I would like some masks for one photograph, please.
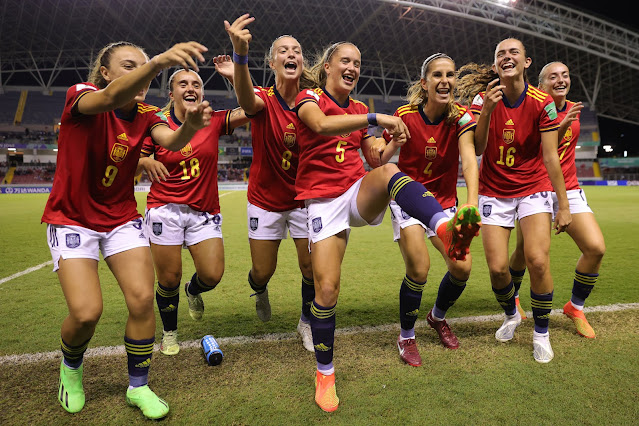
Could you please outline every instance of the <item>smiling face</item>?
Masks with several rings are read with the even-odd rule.
[[[289,36],[285,36],[276,40],[271,47],[272,54],[269,63],[270,68],[275,72],[276,78],[280,79],[295,80],[299,80],[303,70],[303,58],[301,46],[295,38]]]
[[[348,96],[358,82],[360,74],[361,58],[361,53],[357,47],[349,43],[345,43],[335,48],[328,61],[324,66],[327,78],[326,85],[327,90],[332,94],[337,96],[342,95]]]
[[[172,78],[170,83],[171,89],[169,96],[173,102],[174,110],[179,119],[180,118],[184,117],[187,107],[196,106],[203,101],[203,90],[202,81],[199,75],[193,71],[182,70],[176,73]]]
[[[108,84],[116,79],[129,73],[148,62],[148,58],[144,52],[135,47],[126,45],[115,48],[111,53],[109,63],[105,66],[100,66],[100,71],[104,79]],[[148,88],[148,86],[137,94],[135,98],[136,103],[144,101]]]
[[[456,81],[455,69],[455,65],[453,61],[447,58],[436,59],[429,63],[425,78],[421,78],[421,85],[423,89],[428,95],[428,103],[434,103],[444,105],[448,103],[451,99]]]
[[[506,39],[499,43],[495,51],[495,59],[492,67],[502,80],[515,79],[523,78],[524,72],[529,67],[532,62],[530,58],[526,57],[526,52],[522,43],[516,39]]]
[[[565,101],[571,86],[571,81],[568,67],[564,64],[560,62],[554,62],[556,63],[551,63],[545,66],[540,74],[540,88],[548,93],[556,100],[560,99]]]

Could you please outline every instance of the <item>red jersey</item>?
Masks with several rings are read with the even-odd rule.
[[[75,85],[68,89],[61,122],[58,144],[57,165],[52,189],[41,220],[52,225],[77,225],[99,232],[107,232],[129,221],[140,217],[134,195],[134,178],[143,141],[155,126],[166,125],[165,118],[159,114],[159,108],[143,103],[138,103],[136,108],[126,117],[118,110],[91,115],[80,115],[74,108],[81,97],[99,88],[89,83]]]
[[[301,207],[300,203],[295,200],[295,180],[298,166],[299,148],[297,137],[297,117],[295,111],[288,106],[274,86],[269,88],[254,87],[255,94],[264,101],[265,106],[251,121],[251,129],[253,153],[253,157],[249,172],[249,181],[247,197],[250,203],[268,211],[281,212]]]
[[[575,164],[576,147],[580,133],[580,120],[574,120],[566,131],[563,138],[559,143],[558,149],[558,153],[565,182],[566,190],[571,190],[580,189],[577,177],[576,162]],[[574,102],[566,101],[564,109],[558,111],[559,122],[563,121]]]
[[[394,115],[400,117],[410,130],[411,138],[400,149],[398,165],[399,169],[413,179],[423,184],[435,197],[444,209],[456,206],[457,192],[456,188],[459,162],[459,137],[466,132],[476,127],[476,122],[473,116],[466,107],[455,103],[458,113],[454,123],[447,125],[444,115],[434,122],[430,122],[422,108],[408,104],[398,108]],[[385,130],[383,136],[387,141],[391,141],[391,137]]]
[[[560,124],[552,96],[526,83],[526,88],[514,105],[510,105],[505,97],[497,105],[492,113],[486,149],[482,158],[479,175],[479,194],[499,198],[510,198],[521,197],[544,191],[553,191],[543,160],[541,145],[541,133],[557,130]],[[485,91],[476,96],[470,109],[475,114],[481,113]]]
[[[162,162],[170,173],[166,181],[153,182],[147,198],[147,208],[158,207],[169,203],[184,204],[197,211],[215,214],[220,213],[217,176],[218,166],[218,144],[220,135],[228,134],[233,130],[229,128],[230,110],[216,111],[212,114],[210,125],[197,131],[188,144],[179,151],[175,152],[165,149],[154,143],[150,137],[146,139],[141,152],[147,156],[154,155],[155,160]],[[172,110],[165,113],[170,129],[177,130],[182,124]]]
[[[300,120],[298,129],[300,152],[298,174],[296,183],[297,199],[302,200],[317,198],[334,198],[341,195],[360,178],[366,174],[362,160],[358,151],[362,141],[370,137],[365,128],[344,135],[334,136],[324,136],[316,133],[309,128]],[[341,105],[329,94],[320,88],[312,90],[310,89],[301,91],[296,98],[296,104],[297,108],[308,102],[313,102],[319,105],[320,109],[327,115],[364,114],[368,113],[368,107],[364,104],[349,97],[346,105]]]

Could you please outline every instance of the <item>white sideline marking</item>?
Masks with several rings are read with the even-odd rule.
[[[0,285],[4,283],[19,277],[38,270],[46,266],[54,264],[52,260],[45,262],[35,266],[31,267],[7,277],[0,279]]]
[[[216,339],[222,348],[222,350],[225,346],[298,339],[296,331],[286,333],[272,333],[254,337],[246,336],[223,337]],[[20,354],[0,356],[0,366],[25,364],[57,359],[61,359],[61,352],[57,350],[48,352],[27,354]],[[399,323],[374,326],[356,326],[336,329],[336,336],[350,335],[361,332],[392,331],[398,329]],[[639,309],[639,303],[621,303],[619,304],[593,306],[584,308],[584,312],[612,312]],[[123,345],[110,346],[90,348],[85,352],[85,357],[122,355],[126,353]],[[452,318],[447,320],[450,324],[459,323],[497,322],[503,320],[503,314]],[[200,346],[200,339],[180,342],[180,347],[184,349],[189,348],[196,348]],[[558,316],[563,314],[563,309],[555,309],[551,311],[551,315]],[[427,320],[419,320],[416,325],[425,326]],[[154,345],[154,351],[159,351],[159,344]]]

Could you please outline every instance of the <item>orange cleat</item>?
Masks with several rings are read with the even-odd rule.
[[[595,338],[596,336],[594,331],[586,319],[583,311],[574,308],[574,307],[569,300],[563,307],[563,313],[567,316],[572,319],[576,327],[577,333],[584,337],[589,338]]]
[[[317,370],[315,385],[316,385],[315,396],[315,401],[321,409],[327,412],[333,412],[338,409],[339,399],[336,394],[335,381],[335,374],[324,375]]]
[[[441,239],[445,246],[448,257],[454,260],[465,260],[466,256],[469,252],[470,245],[473,238],[479,235],[479,231],[481,226],[481,220],[479,212],[475,206],[469,205],[463,205],[457,211],[453,217],[447,222],[441,224],[436,230],[437,236]]]

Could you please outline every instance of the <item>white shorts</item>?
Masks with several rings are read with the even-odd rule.
[[[250,203],[247,203],[247,211],[249,239],[262,240],[282,240],[287,238],[287,231],[293,239],[308,239],[308,232],[306,224],[307,214],[305,208],[298,208],[281,212],[272,212],[263,209]]]
[[[126,223],[108,232],[98,232],[80,226],[66,225],[55,225],[49,224],[47,227],[49,248],[52,256],[54,272],[58,270],[60,258],[67,259],[75,258],[92,259],[99,261],[100,251],[105,258],[115,254],[139,247],[150,247],[147,239],[141,218]]]
[[[499,198],[479,195],[479,208],[483,225],[493,225],[511,228],[515,227],[515,220],[536,214],[543,213],[552,214],[553,208],[552,196],[550,192],[539,192],[534,194],[522,197],[510,198]]]
[[[436,232],[418,220],[408,215],[395,201],[391,201],[390,208],[393,231],[393,237],[395,242],[399,241],[400,237],[400,230],[413,225],[420,225],[425,231],[428,238],[436,237]],[[454,206],[443,211],[449,219],[453,217],[457,211],[457,207]]]
[[[569,209],[571,214],[586,213],[592,213],[592,211],[588,204],[584,191],[581,189],[574,190],[568,190],[567,195],[569,203]],[[553,214],[552,218],[554,220],[558,210],[558,205],[556,193],[552,192],[551,196],[553,201]]]
[[[208,239],[218,238],[222,239],[222,215],[196,211],[187,205],[170,203],[165,205],[148,209],[145,214],[145,223],[146,233],[149,237],[150,242],[157,245],[183,245],[187,247],[201,242]]]
[[[314,243],[335,235],[342,231],[346,230],[348,235],[351,227],[360,227],[368,225],[375,226],[379,225],[383,220],[385,210],[380,213],[373,221],[369,223],[361,217],[357,208],[356,200],[363,177],[357,181],[343,194],[336,198],[322,198],[306,200],[306,205],[308,212],[308,227],[310,240]]]

